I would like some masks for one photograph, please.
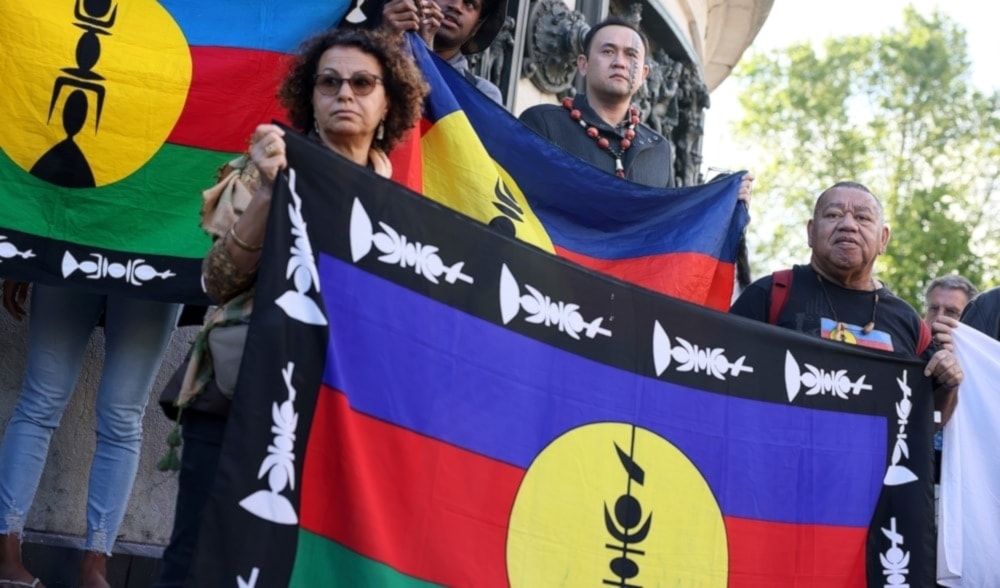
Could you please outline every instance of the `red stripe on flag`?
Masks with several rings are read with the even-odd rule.
[[[726,312],[730,307],[734,277],[733,265],[701,253],[672,253],[634,258],[611,260],[600,259],[573,252],[557,245],[556,250],[558,255],[588,268],[663,294]]]
[[[393,169],[392,179],[402,185],[417,193],[423,194],[423,178],[422,151],[419,131],[416,126],[404,135],[389,154]]]
[[[345,395],[324,386],[320,393],[305,456],[300,513],[300,526],[409,576],[445,585],[506,586],[506,535],[511,509],[524,471],[395,426],[352,410]],[[730,586],[863,586],[867,529],[816,525],[804,525],[725,517],[728,541]]]
[[[789,524],[732,517],[725,517],[730,554],[730,587],[790,586],[828,587],[865,586],[865,549],[867,529],[863,528]]]
[[[282,53],[234,48],[191,46],[192,62],[192,80],[184,108],[178,121],[167,140],[171,143],[212,150],[238,153],[244,151],[249,137],[256,125],[276,119],[286,121],[285,111],[278,103],[276,92],[287,69],[286,60],[288,56]]]
[[[344,395],[324,386],[320,392],[305,455],[300,512],[301,526],[408,575],[445,585],[506,586],[506,535],[511,508],[524,472],[517,468],[414,433],[353,411]]]

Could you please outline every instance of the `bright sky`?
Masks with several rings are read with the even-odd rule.
[[[965,28],[973,69],[973,81],[985,91],[1000,89],[1000,64],[996,61],[1000,53],[1000,35],[996,27],[1000,20],[1000,5],[986,0],[842,0],[834,2],[818,2],[814,0],[775,0],[770,15],[745,55],[758,51],[767,51],[784,47],[792,43],[811,40],[818,44],[828,37],[875,33],[901,24],[904,6],[911,4],[921,13],[928,15],[937,7]],[[706,113],[706,134],[702,151],[704,165],[736,170],[752,167],[752,157],[749,148],[741,148],[726,138],[732,122],[741,118],[742,112],[736,98],[736,84],[727,78],[711,95],[711,106]]]

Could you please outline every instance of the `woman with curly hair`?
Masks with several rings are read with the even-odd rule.
[[[241,349],[249,319],[275,177],[287,165],[284,129],[272,124],[260,124],[251,135],[248,153],[222,169],[218,186],[207,191],[202,226],[217,240],[203,261],[203,281],[206,292],[218,305],[195,340],[186,372],[179,386],[168,386],[160,400],[167,413],[181,411],[183,448],[173,533],[164,554],[158,587],[182,586],[189,575],[202,514],[217,465],[241,353],[223,362],[223,350]],[[293,127],[337,154],[386,178],[392,175],[387,153],[419,119],[428,86],[399,41],[380,32],[351,29],[333,29],[306,40],[277,94]],[[231,198],[210,198],[228,191]]]

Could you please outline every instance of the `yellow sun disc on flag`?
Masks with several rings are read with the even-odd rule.
[[[21,168],[46,181],[68,187],[99,187],[123,179],[147,163],[165,142],[182,112],[193,72],[187,40],[170,14],[155,0],[33,0],[29,2],[4,2],[0,8],[5,37],[0,73],[6,87],[0,95],[0,109],[6,128],[0,135],[0,149]]]
[[[537,456],[524,477],[513,506],[507,538],[507,566],[509,583],[513,588],[543,586],[727,586],[728,576],[728,541],[720,508],[706,481],[691,461],[668,441],[650,431],[624,423],[598,423],[579,427],[560,436]]]

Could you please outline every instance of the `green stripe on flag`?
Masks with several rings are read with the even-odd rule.
[[[202,191],[214,184],[216,169],[233,158],[234,154],[166,144],[145,166],[125,179],[100,188],[65,188],[40,180],[21,169],[0,150],[0,231],[5,228],[84,245],[143,254],[201,258],[211,242],[199,226]]]
[[[386,565],[367,558],[319,535],[300,528],[293,573],[289,583],[290,588],[313,588],[317,586],[375,586],[391,588],[420,588],[438,586],[403,574]]]

